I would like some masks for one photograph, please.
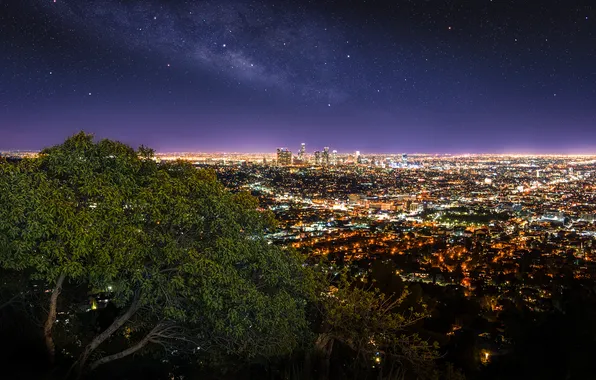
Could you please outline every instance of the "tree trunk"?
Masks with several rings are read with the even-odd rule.
[[[90,365],[91,372],[101,365],[123,358],[136,352],[146,346],[150,341],[153,332],[149,332],[143,339],[133,346],[127,349],[115,354],[107,356],[97,360]]]
[[[125,313],[113,321],[113,323],[101,333],[94,338],[86,347],[84,351],[76,362],[72,366],[70,371],[75,370],[75,379],[80,379],[87,361],[94,350],[106,340],[132,317],[140,307],[140,293],[136,293],[131,304]]]
[[[303,370],[303,374],[302,378],[305,379],[310,379],[312,376],[312,352],[310,351],[306,351],[305,353]]]
[[[333,337],[327,334],[320,334],[315,343],[317,353],[320,361],[319,370],[319,380],[326,380],[329,378],[330,366],[330,359],[332,352],[334,341]]]
[[[66,273],[62,273],[57,280],[54,288],[51,295],[49,309],[46,321],[45,321],[43,330],[45,343],[50,364],[54,364],[55,358],[55,346],[54,341],[52,336],[52,332],[53,326],[56,320],[57,310],[57,303],[58,297],[62,289],[63,284],[66,277]]]

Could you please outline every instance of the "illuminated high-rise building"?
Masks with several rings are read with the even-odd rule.
[[[356,158],[356,162],[357,164],[361,164],[362,162],[362,158],[360,152],[361,151],[357,151],[355,152]]]
[[[337,165],[338,163],[337,156],[337,152],[338,154],[337,150],[333,150],[332,153],[332,157],[331,159],[332,165]]]
[[[329,147],[324,147],[323,153],[322,156],[322,164],[327,166],[330,164],[330,160]]]
[[[306,157],[305,158],[306,148],[306,144],[304,143],[302,143],[299,151],[298,158],[302,161],[304,161]]]
[[[292,163],[292,152],[290,151],[286,148],[278,148],[277,151],[277,161],[278,165],[285,166],[291,165]]]
[[[320,165],[321,163],[321,152],[319,151],[315,151],[314,154],[315,159],[315,163],[316,165]]]
[[[407,167],[408,165],[408,156],[405,152],[403,155],[402,153],[402,166]]]

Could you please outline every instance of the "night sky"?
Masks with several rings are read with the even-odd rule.
[[[296,152],[303,141],[311,152],[328,146],[339,151],[456,153],[475,152],[596,153],[596,6],[593,1],[553,0],[532,1],[482,0],[307,1],[41,0],[0,0],[0,149],[37,149],[57,143],[80,129],[134,145],[146,144],[160,151],[271,151],[282,145]]]

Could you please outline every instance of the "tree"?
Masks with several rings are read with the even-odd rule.
[[[95,143],[91,135],[79,133],[60,145],[44,150],[39,158],[0,168],[0,230],[2,247],[0,263],[4,268],[33,270],[35,278],[43,280],[51,286],[50,306],[44,329],[49,355],[53,358],[55,352],[52,334],[60,292],[66,281],[84,284],[92,292],[108,293],[111,301],[123,311],[109,326],[88,342],[74,368],[79,375],[99,346],[116,335],[129,337],[123,350],[103,356],[96,355],[90,369],[135,353],[153,342],[165,346],[208,347],[214,352],[248,358],[287,353],[302,340],[306,329],[305,309],[308,297],[312,296],[310,274],[302,265],[302,258],[290,251],[283,251],[265,242],[264,232],[272,223],[271,215],[257,211],[257,201],[245,193],[233,194],[225,190],[211,171],[197,169],[184,162],[158,163],[153,160],[153,151],[144,147],[136,151],[121,143],[105,140]]]
[[[123,263],[108,259],[139,248],[137,242],[131,238],[138,229],[138,222],[128,218],[128,204],[135,196],[143,180],[144,163],[133,149],[121,143],[105,140],[95,144],[91,135],[80,133],[66,140],[63,144],[42,151],[39,158],[23,160],[13,165],[2,165],[0,176],[0,220],[1,243],[0,264],[5,268],[17,270],[32,270],[34,280],[44,280],[50,292],[49,306],[43,329],[48,355],[52,363],[55,356],[55,347],[52,332],[56,318],[59,296],[66,282],[87,283],[93,286],[108,273],[116,273]]]
[[[407,310],[399,309],[409,294],[407,289],[397,296],[388,296],[382,293],[378,289],[364,288],[348,281],[347,276],[342,276],[339,282],[326,293],[320,303],[323,316],[323,328],[316,341],[316,348],[322,358],[322,380],[328,377],[329,361],[335,340],[347,346],[355,353],[356,361],[363,363],[375,362],[381,373],[391,376],[399,370],[403,372],[407,368],[421,375],[428,374],[430,377],[433,373],[433,360],[438,357],[436,343],[430,344],[412,331],[412,327],[428,316],[426,312],[416,312],[411,309]],[[385,367],[384,362],[389,363]]]

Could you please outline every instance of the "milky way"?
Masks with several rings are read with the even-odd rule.
[[[519,0],[466,0],[390,1],[338,0],[194,1],[172,0],[26,0],[0,2],[0,148],[37,148],[58,141],[80,129],[134,144],[147,144],[162,150],[272,150],[279,146],[295,147],[305,141],[310,150],[329,146],[340,151],[391,152],[596,152],[596,8],[580,1],[543,0],[540,4]]]
[[[342,27],[325,27],[325,19],[315,14],[306,12],[294,7],[277,6],[273,3],[251,3],[210,1],[193,4],[157,4],[145,1],[120,2],[115,0],[93,1],[86,0],[47,4],[49,10],[58,13],[64,22],[74,24],[80,32],[92,34],[107,43],[119,43],[160,56],[171,65],[198,65],[200,70],[207,68],[234,80],[244,81],[266,88],[270,86],[278,87],[294,95],[318,98],[335,102],[346,98],[354,87],[354,80],[341,79],[338,60],[348,60],[349,50]]]

